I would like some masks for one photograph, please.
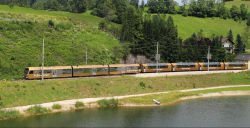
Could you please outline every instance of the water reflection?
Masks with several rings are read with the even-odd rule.
[[[79,110],[71,112],[65,112],[59,113],[33,117],[16,119],[7,121],[0,121],[0,127],[249,127],[250,125],[249,121],[250,117],[250,96],[241,96],[239,97],[229,97],[213,98],[199,99],[181,102],[174,105],[169,106],[147,107],[127,107],[111,108],[89,109]]]

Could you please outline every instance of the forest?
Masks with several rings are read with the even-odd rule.
[[[224,38],[220,35],[213,35],[213,37],[203,37],[202,29],[197,34],[193,33],[188,39],[183,39],[178,36],[178,29],[174,22],[173,18],[168,14],[181,14],[184,16],[191,16],[204,18],[209,17],[219,17],[225,19],[232,18],[236,21],[241,20],[250,20],[250,16],[245,5],[243,3],[240,7],[234,6],[229,9],[225,7],[225,1],[201,0],[193,1],[195,0],[183,0],[183,5],[176,9],[176,3],[172,0],[150,0],[146,3],[139,3],[139,0],[0,0],[0,4],[5,4],[11,6],[12,3],[19,6],[27,7],[39,10],[60,11],[64,11],[74,13],[83,13],[91,9],[91,15],[103,18],[105,19],[99,23],[99,29],[109,33],[119,40],[123,44],[128,48],[129,52],[136,55],[140,54],[144,55],[153,60],[155,59],[157,41],[159,44],[159,53],[161,56],[161,62],[199,62],[207,61],[206,57],[208,46],[205,40],[208,38],[212,41],[211,46],[212,61],[233,61],[233,55],[227,54],[226,49],[222,47],[221,39]],[[227,38],[229,38],[237,44],[234,53],[241,53],[245,52],[246,42],[248,42],[248,34],[246,34],[242,37],[238,32],[235,41],[233,38],[232,32],[229,27]],[[249,33],[249,29],[250,21],[248,21],[246,27],[246,33]],[[202,44],[198,46],[197,39],[201,40]],[[182,42],[185,40],[185,44]]]

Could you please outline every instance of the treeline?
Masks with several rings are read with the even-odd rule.
[[[202,18],[209,17],[219,17],[224,19],[231,18],[235,20],[236,21],[249,19],[250,15],[247,10],[245,4],[241,4],[240,7],[233,5],[229,10],[225,5],[225,1],[221,1],[219,0],[215,2],[215,0],[182,0],[183,6],[180,6],[179,9],[175,9],[176,4],[173,0],[149,0],[148,3],[148,11],[151,13],[165,13],[176,14],[176,13],[184,15],[182,16],[187,16],[204,17]],[[186,9],[186,5],[189,5],[188,9]]]

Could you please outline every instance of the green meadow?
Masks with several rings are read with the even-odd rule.
[[[171,91],[176,91],[185,89],[200,88],[220,86],[233,85],[249,85],[250,83],[249,71],[245,71],[240,73],[226,73],[218,74],[198,75],[158,77],[142,78],[138,78],[130,76],[112,77],[101,77],[72,79],[56,80],[34,81],[0,81],[0,105],[3,107],[11,107],[28,105],[33,104],[39,104],[49,102],[60,101],[64,100],[85,98],[106,97],[126,95],[139,94],[156,92]],[[229,90],[242,90],[242,88],[228,89]],[[243,90],[250,90],[250,87],[245,87]],[[224,91],[219,89],[218,89],[214,91]],[[202,93],[202,91],[198,91],[195,93]]]

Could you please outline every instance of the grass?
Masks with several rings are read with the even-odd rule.
[[[140,78],[125,76],[120,77],[98,78],[83,78],[71,80],[50,80],[42,82],[40,81],[0,81],[0,92],[1,100],[4,104],[5,108],[9,107],[22,106],[32,104],[38,104],[57,101],[73,99],[89,98],[102,97],[107,97],[123,95],[127,95],[147,93],[155,92],[170,91],[174,91],[178,90],[194,88],[194,84],[196,88],[213,87],[217,86],[232,85],[246,85],[250,84],[249,78],[250,71],[246,71],[239,73],[229,73],[217,74],[201,75],[179,76],[158,77],[146,78]],[[145,83],[145,87],[142,87],[138,84],[141,82]],[[54,86],[55,90],[52,89]]]
[[[154,101],[153,103],[152,99],[156,99],[162,103],[160,104],[171,104],[179,100],[180,98],[190,96],[198,96],[199,94],[203,94],[219,92],[226,91],[249,91],[250,89],[250,87],[231,87],[227,88],[212,89],[204,90],[195,91],[185,92],[179,92],[177,91],[169,93],[153,95],[149,95],[145,96],[137,97],[126,98],[119,100],[120,104],[139,104],[147,105],[154,104]]]
[[[229,9],[230,8],[234,5],[238,6],[239,8],[241,4],[245,4],[247,8],[248,7],[250,6],[250,1],[234,0],[233,1],[229,1],[225,3],[225,7],[226,5]]]

